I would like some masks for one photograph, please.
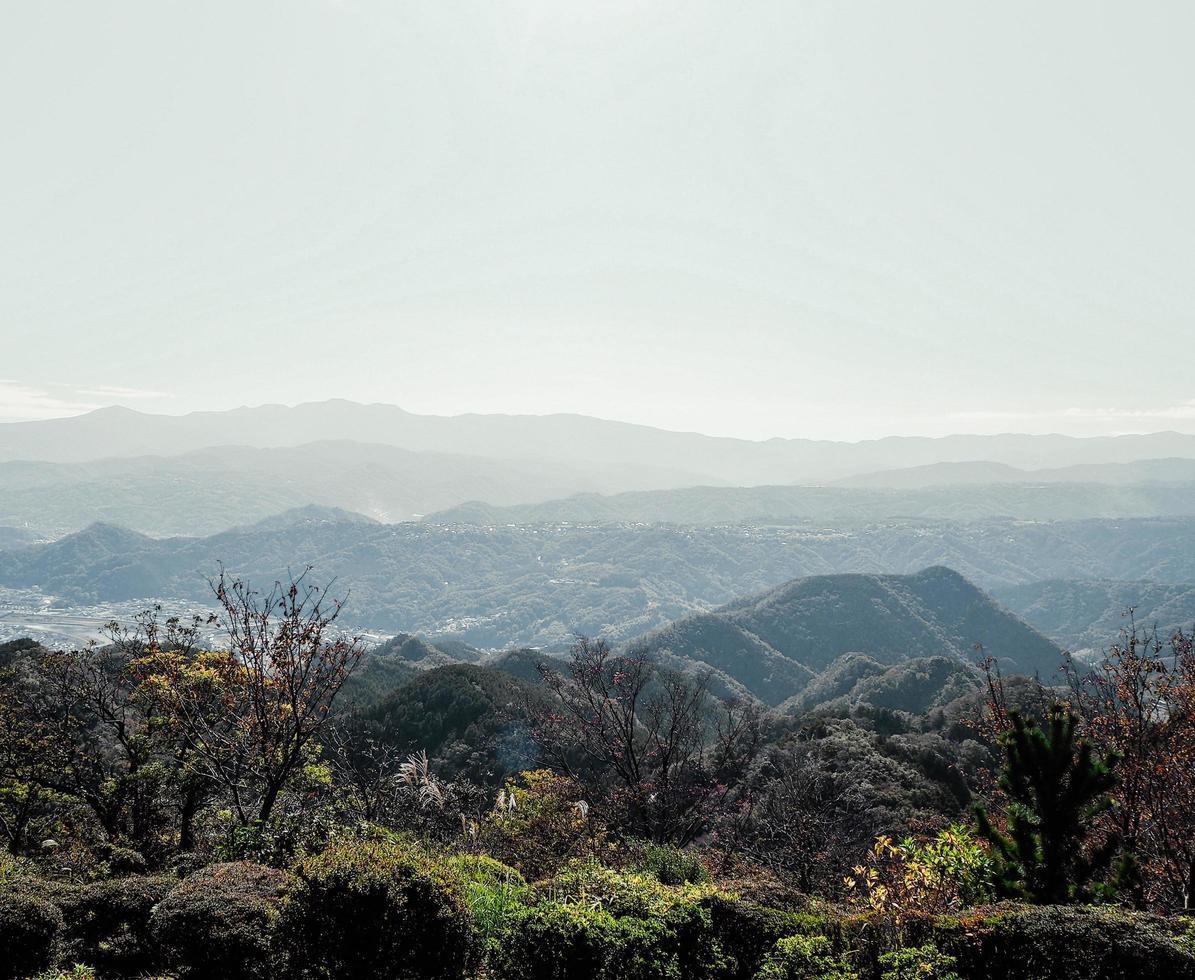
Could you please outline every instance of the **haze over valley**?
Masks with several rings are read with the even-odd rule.
[[[272,581],[309,564],[347,589],[349,620],[372,631],[459,639],[489,649],[531,645],[560,650],[579,632],[627,642],[684,616],[806,575],[911,574],[933,564],[951,567],[1069,649],[1095,649],[1114,641],[1127,608],[1168,629],[1195,618],[1195,437],[1176,433],[1110,438],[980,436],[845,443],[726,440],[570,416],[421,418],[391,407],[332,403],[174,417],[108,410],[68,419],[0,425],[0,452],[14,458],[0,463],[0,585],[26,596],[10,603],[6,632],[84,607],[82,620],[102,624],[95,604],[210,602],[208,579],[219,566],[256,581]]]

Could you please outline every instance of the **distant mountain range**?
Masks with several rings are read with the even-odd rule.
[[[67,533],[96,522],[114,523],[153,535],[211,534],[309,504],[355,511],[386,522],[408,520],[476,498],[504,505],[546,500],[583,490],[621,491],[630,487],[674,487],[693,482],[694,474],[643,464],[628,472],[615,468],[597,468],[559,460],[510,460],[407,450],[388,445],[335,440],[280,448],[227,446],[195,450],[182,455],[111,458],[86,463],[0,462],[0,524],[31,529],[50,535]]]
[[[777,486],[745,487],[699,487],[627,492],[611,495],[584,493],[562,499],[502,507],[475,501],[429,515],[425,520],[431,523],[505,524],[662,522],[689,525],[709,525],[770,522],[804,522],[826,526],[849,527],[897,519],[974,521],[1003,518],[1037,521],[1195,516],[1195,483],[1151,483],[1133,484],[1005,482],[1001,483],[893,488]]]
[[[69,419],[0,424],[0,524],[53,538],[101,521],[159,536],[211,534],[296,507],[315,505],[353,511],[387,523],[436,514],[440,522],[651,521],[700,524],[756,520],[800,520],[855,524],[899,518],[971,520],[1005,516],[1034,520],[1195,515],[1195,436],[1172,433],[1100,439],[1021,435],[886,439],[852,444],[778,439],[756,442],[681,433],[578,416],[418,416],[391,406],[335,401],[290,407],[274,406],[166,417],[110,408]]]
[[[831,575],[802,578],[710,611],[689,616],[649,635],[638,647],[665,662],[690,669],[713,669],[726,691],[748,694],[773,706],[800,693],[844,654],[864,654],[876,665],[890,665],[921,657],[940,657],[970,665],[978,659],[977,644],[997,659],[1008,673],[1053,675],[1062,661],[1061,649],[999,605],[956,572],[936,566],[912,575]]]
[[[1189,633],[1195,628],[1195,585],[1137,581],[1075,580],[1032,582],[995,589],[994,593],[1000,601],[1013,608],[1028,622],[1072,651],[1090,650],[1101,651],[1117,641],[1121,630],[1127,628],[1133,620],[1144,629],[1156,627],[1162,639],[1167,641],[1179,628]]]
[[[563,460],[594,468],[612,465],[682,470],[692,474],[689,483],[748,485],[824,482],[863,473],[947,462],[986,461],[1031,469],[1090,463],[1119,463],[1170,457],[1195,458],[1195,436],[1171,432],[1098,438],[1076,438],[1057,435],[950,436],[943,438],[900,437],[849,443],[795,439],[772,439],[759,442],[670,431],[576,415],[518,416],[502,415],[420,416],[394,406],[334,400],[289,408],[275,405],[174,416],[145,414],[122,408],[107,408],[73,418],[0,424],[0,459],[81,462],[109,457],[170,456],[218,446],[291,447],[313,442],[347,440],[400,447],[407,450],[506,459]]]
[[[143,457],[76,463],[0,462],[0,525],[23,530],[28,538],[60,536],[97,522],[115,524],[155,536],[212,534],[309,505],[388,523],[422,518],[433,523],[658,522],[698,525],[767,521],[804,522],[850,526],[895,519],[977,520],[1002,517],[1037,520],[1195,516],[1195,483],[1102,484],[1013,482],[900,488],[767,486],[759,487],[678,487],[692,475],[658,468],[583,467],[562,461],[514,461],[419,452],[352,442],[330,442],[275,449],[228,447],[201,450],[178,457]],[[664,487],[617,493],[576,493],[579,489],[625,490],[628,480],[639,487]],[[966,464],[972,471],[992,464]]]
[[[266,583],[311,563],[322,581],[335,577],[349,595],[348,616],[369,628],[454,636],[478,647],[565,646],[575,631],[625,641],[685,616],[801,576],[847,572],[908,574],[934,564],[948,565],[985,590],[1053,579],[1133,579],[1177,586],[1195,582],[1195,518],[1034,523],[1018,521],[952,522],[896,521],[860,527],[752,526],[682,527],[638,524],[481,526],[374,523],[306,509],[283,519],[202,538],[154,539],[110,525],[97,525],[52,543],[0,553],[0,586],[40,589],[75,603],[164,598],[207,600],[206,579],[222,560],[232,572]]]
[[[1126,462],[1089,463],[1042,469],[1026,469],[989,461],[945,462],[857,475],[835,481],[836,486],[857,488],[916,489],[931,487],[954,487],[999,484],[1049,484],[1068,483],[1124,485],[1139,484],[1195,484],[1195,458],[1164,458],[1160,459],[1142,459]]]

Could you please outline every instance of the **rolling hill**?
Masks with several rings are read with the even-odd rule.
[[[229,446],[201,449],[181,455],[105,459],[87,463],[0,462],[0,525],[23,526],[50,534],[66,534],[96,522],[117,524],[155,536],[210,534],[302,506],[322,506],[357,512],[382,521],[402,521],[477,498],[499,505],[540,501],[583,490],[678,487],[698,479],[690,472],[643,465],[628,469],[587,467],[571,461],[523,459],[518,461],[407,450],[388,445],[329,440],[278,449]]]
[[[1010,673],[1052,675],[1061,661],[1063,651],[955,572],[943,567],[931,567],[912,575],[828,575],[803,578],[710,611],[685,618],[647,636],[637,647],[690,670],[713,669],[727,690],[740,690],[773,706],[798,694],[845,654],[863,654],[876,664],[891,665],[918,658],[936,657],[967,665],[976,659],[978,643]]]
[[[1190,632],[1195,626],[1195,584],[1177,584],[1161,582],[1069,579],[1025,583],[993,590],[998,599],[1013,608],[1029,623],[1072,651],[1103,650],[1117,640],[1120,630],[1130,625],[1130,606],[1137,625],[1148,629],[1156,626],[1164,640],[1180,629]]]
[[[277,527],[237,529],[209,537],[156,539],[108,525],[97,525],[57,541],[0,553],[0,587],[33,588],[76,604],[162,598],[207,601],[207,578],[222,560],[230,572],[268,583],[310,563],[321,580],[335,579],[349,593],[347,615],[356,623],[387,632],[418,631],[434,640],[449,634],[484,649],[521,645],[553,647],[568,643],[575,631],[625,641],[682,617],[799,577],[850,572],[908,574],[935,564],[947,565],[986,590],[1052,579],[1143,579],[1180,586],[1195,582],[1195,518],[1055,522],[989,521],[973,523],[901,521],[838,529],[798,526],[690,527],[638,524],[485,526],[306,521]]]
[[[858,475],[835,481],[836,486],[859,488],[915,489],[938,486],[968,486],[1015,483],[1053,484],[1058,483],[1085,483],[1123,485],[1150,483],[1195,484],[1195,460],[1187,458],[1162,459],[1143,459],[1129,462],[1089,463],[1042,469],[1024,469],[1004,464],[983,461],[967,462],[946,462]]]
[[[848,528],[880,521],[915,520],[981,521],[1000,518],[1039,521],[1195,516],[1195,483],[1112,485],[1096,483],[1067,483],[1039,484],[1010,482],[978,485],[912,487],[905,489],[785,486],[735,487],[692,487],[605,495],[586,493],[558,500],[502,507],[475,501],[428,516],[429,523],[507,524],[629,522],[704,525],[799,521]]]

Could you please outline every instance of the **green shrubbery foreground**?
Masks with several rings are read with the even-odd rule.
[[[448,980],[481,976],[498,980],[894,980],[1112,980],[1163,976],[1171,980],[1195,979],[1195,927],[1186,919],[1169,920],[1108,907],[999,904],[952,915],[894,915],[807,903],[776,909],[722,889],[702,873],[676,874],[676,861],[654,852],[636,866],[609,867],[593,859],[572,861],[543,881],[528,885],[518,871],[484,855],[439,854],[405,838],[381,834],[338,843],[283,870],[242,861],[209,865],[180,878],[132,876],[79,885],[51,882],[21,867],[0,876],[0,977],[92,976],[73,964],[84,962],[100,977],[166,975],[187,978],[378,978]]]

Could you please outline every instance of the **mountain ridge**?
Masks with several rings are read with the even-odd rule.
[[[700,471],[712,481],[744,484],[842,478],[857,473],[937,462],[984,459],[1020,466],[1062,465],[1085,462],[1127,462],[1138,458],[1169,456],[1195,458],[1195,435],[1172,432],[1102,437],[1004,434],[986,436],[894,437],[850,442],[776,437],[759,441],[705,435],[567,413],[537,416],[472,413],[454,416],[421,415],[390,405],[336,399],[290,406],[269,405],[171,416],[108,408],[69,418],[0,424],[0,460],[84,461],[105,456],[172,455],[213,445],[240,444],[265,448],[349,437],[411,449],[509,458],[550,457],[589,463],[656,464],[667,461],[703,459]]]
[[[1008,673],[1054,674],[1062,660],[1062,650],[954,570],[938,565],[908,575],[851,573],[807,576],[676,621],[634,643],[634,648],[692,670],[712,669],[728,692],[742,690],[773,706],[798,695],[843,656],[859,653],[886,667],[919,658],[945,657],[972,666],[981,650],[997,659]]]

